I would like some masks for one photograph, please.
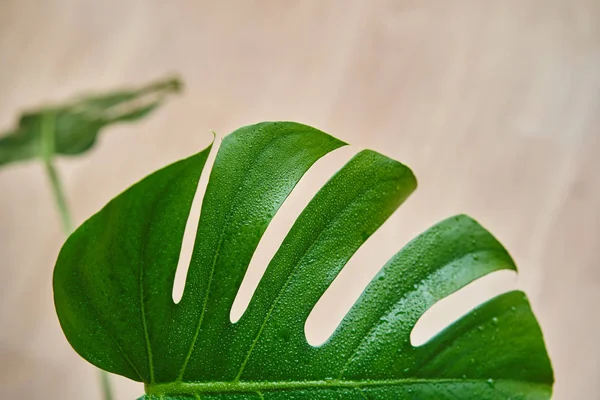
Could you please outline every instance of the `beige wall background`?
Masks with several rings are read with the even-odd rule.
[[[254,282],[296,214],[328,176],[361,147],[376,149],[413,167],[421,185],[415,194],[358,253],[313,314],[306,330],[313,340],[324,339],[385,260],[413,236],[439,220],[462,211],[475,217],[505,244],[520,266],[519,278],[498,276],[482,281],[440,305],[422,329],[432,334],[479,302],[515,285],[527,291],[545,334],[556,374],[555,399],[600,399],[600,323],[598,317],[600,285],[600,3],[596,0],[369,0],[240,1],[80,0],[0,0],[0,128],[10,128],[18,111],[47,102],[60,101],[80,92],[143,83],[172,72],[182,75],[187,90],[147,121],[106,131],[97,147],[86,157],[59,161],[75,220],[80,223],[126,187],[157,168],[203,148],[211,140],[210,128],[223,135],[242,125],[264,120],[294,120],[313,125],[355,145],[317,164],[271,226],[254,260],[249,282]],[[5,399],[99,399],[95,370],[72,351],[63,336],[52,308],[51,279],[53,263],[64,239],[42,167],[34,162],[0,170],[0,386]],[[133,399],[142,394],[141,386],[116,377],[117,399]]]

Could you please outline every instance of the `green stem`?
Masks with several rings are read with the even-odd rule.
[[[54,164],[55,124],[55,116],[53,112],[49,112],[45,114],[42,122],[41,141],[42,146],[41,150],[44,165],[50,181],[55,203],[60,215],[63,230],[68,237],[74,230],[73,221],[68,206],[62,183]],[[104,400],[113,400],[112,391],[109,375],[106,371],[99,370],[99,377]]]
[[[72,218],[67,205],[62,183],[54,165],[52,158],[50,157],[44,159],[44,163],[50,182],[55,202],[61,218],[62,227],[67,237],[73,232],[73,225]]]
[[[109,375],[106,371],[102,370],[99,370],[103,397],[104,400],[112,400],[113,398],[112,393],[112,389]]]

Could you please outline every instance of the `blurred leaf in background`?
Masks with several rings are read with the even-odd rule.
[[[154,82],[138,88],[113,91],[103,94],[85,95],[60,105],[52,105],[35,110],[25,112],[19,117],[17,127],[0,135],[0,168],[15,162],[39,159],[44,163],[64,232],[68,236],[73,230],[74,226],[59,174],[54,164],[55,155],[80,155],[93,147],[101,130],[111,124],[137,121],[148,115],[162,104],[168,95],[180,92],[182,88],[182,82],[175,77]],[[101,370],[100,376],[101,380],[102,399],[113,400],[112,388],[107,374]]]
[[[146,116],[161,105],[167,96],[181,91],[182,85],[178,78],[168,78],[138,88],[114,91],[109,93],[81,96],[73,101],[24,112],[20,117],[16,128],[0,134],[0,168],[10,163],[38,158],[47,158],[55,154],[66,155],[77,155],[85,152],[93,147],[100,132],[103,128],[115,123],[136,121]]]

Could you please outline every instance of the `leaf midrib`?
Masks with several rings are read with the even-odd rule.
[[[353,380],[328,379],[320,380],[292,381],[226,381],[204,382],[176,382],[156,384],[145,384],[145,394],[154,395],[192,395],[202,393],[211,393],[215,394],[228,393],[238,393],[264,391],[284,391],[310,389],[363,388],[370,387],[395,386],[421,384],[428,385],[460,383],[481,383],[492,384],[513,382],[543,389],[548,388],[549,384],[541,382],[533,382],[511,379],[491,379],[481,378],[477,379],[449,378],[434,379],[422,378],[402,378],[404,379]]]

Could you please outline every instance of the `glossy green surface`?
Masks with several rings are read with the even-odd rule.
[[[549,399],[554,378],[540,330],[523,292],[512,292],[495,298],[463,317],[423,346],[412,347],[409,334],[419,318],[434,303],[489,272],[516,267],[502,245],[480,225],[465,215],[450,218],[424,232],[393,257],[376,276],[329,340],[318,348],[307,344],[303,328],[310,311],[352,255],[415,189],[416,181],[409,168],[371,150],[361,151],[330,179],[301,213],[268,267],[245,313],[234,325],[230,320],[230,309],[256,247],[267,226],[294,186],[316,160],[345,143],[317,130],[297,123],[263,123],[245,127],[224,138],[217,155],[203,202],[194,250],[182,299],[177,305],[172,301],[172,289],[184,229],[199,178],[210,149],[157,171],[118,196],[77,230],[62,248],[54,273],[55,306],[66,337],[77,352],[98,367],[145,383],[147,399],[516,399]]]
[[[68,103],[25,112],[20,116],[16,129],[0,134],[0,167],[10,163],[49,156],[43,153],[50,147],[55,155],[77,155],[90,149],[94,144],[100,131],[108,125],[124,122],[131,122],[142,118],[157,108],[168,94],[180,91],[181,83],[176,79],[170,79],[129,90],[122,90],[106,94],[85,96]],[[44,137],[47,125],[52,125],[52,144],[44,143],[49,139]]]

